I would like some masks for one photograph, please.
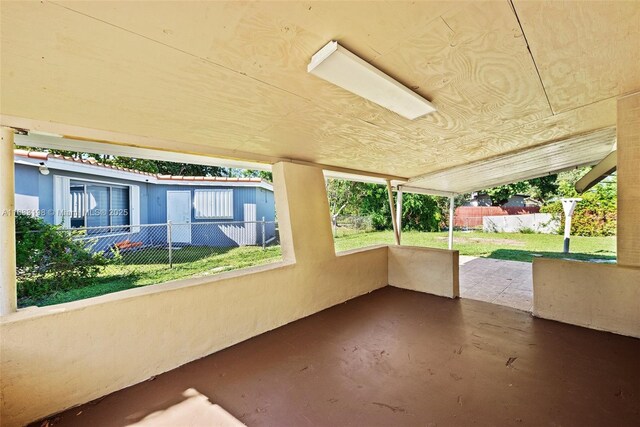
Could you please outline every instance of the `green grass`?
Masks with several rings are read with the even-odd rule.
[[[44,306],[88,298],[127,289],[191,277],[205,276],[281,260],[281,251],[278,245],[263,250],[259,247],[246,247],[212,250],[212,248],[188,247],[173,251],[173,268],[168,268],[168,253],[166,249],[148,249],[123,255],[122,264],[106,267],[95,280],[86,286],[76,289],[54,293],[38,299],[26,298],[19,301],[21,307],[32,305]],[[530,262],[536,256],[585,260],[615,260],[616,237],[571,237],[571,255],[562,254],[563,237],[558,235],[506,233],[454,232],[454,248],[464,255]],[[336,238],[335,247],[337,252],[378,244],[391,244],[394,240],[392,231],[351,234]],[[402,232],[402,244],[409,245],[447,249],[447,233]],[[155,260],[149,265],[146,260]]]
[[[454,249],[459,250],[461,255],[530,262],[537,256],[553,258],[565,258],[579,260],[616,260],[616,237],[582,237],[576,236],[571,238],[570,254],[562,254],[563,242],[563,235],[509,233],[454,232]],[[383,231],[342,236],[336,239],[336,250],[340,251],[362,247],[381,243],[390,244],[394,242],[393,231]],[[444,232],[430,233],[407,231],[402,233],[402,244],[446,249],[448,245],[448,234]]]
[[[43,306],[83,299],[132,288],[161,283],[184,278],[205,276],[272,262],[282,259],[279,245],[264,249],[260,247],[244,247],[225,249],[218,249],[214,252],[212,248],[202,247],[188,247],[173,251],[173,268],[168,267],[168,252],[164,249],[148,249],[123,255],[122,264],[108,266],[102,270],[98,277],[88,285],[80,288],[58,292],[39,298],[24,298],[19,301],[19,307],[34,305]],[[156,263],[146,264],[142,260],[152,260]]]

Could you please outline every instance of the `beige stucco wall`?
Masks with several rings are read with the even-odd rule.
[[[458,251],[419,247],[405,246],[389,246],[388,265],[389,285],[405,289],[413,290],[451,298],[459,297],[459,281],[458,272],[459,256]]]
[[[617,100],[617,184],[618,192],[617,265],[607,265],[547,259],[535,259],[533,265],[534,315],[577,325],[633,336],[640,338],[640,167],[640,92]]]
[[[23,310],[2,318],[0,325],[1,340],[0,367],[2,401],[2,426],[16,426],[110,393],[290,322],[386,285],[387,281],[387,246],[347,252],[336,256],[333,247],[323,175],[320,169],[281,162],[274,167],[275,194],[285,262],[222,274],[212,278],[190,279],[117,293],[56,306]]]
[[[640,92],[619,99],[617,105],[617,171],[618,209],[617,232],[617,250],[618,264],[623,265],[640,267]]]
[[[562,260],[538,258],[533,261],[533,314],[539,317],[640,338],[640,268]]]

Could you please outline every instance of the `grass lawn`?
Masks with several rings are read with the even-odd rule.
[[[454,248],[464,255],[530,262],[537,256],[553,258],[565,258],[579,260],[616,260],[616,237],[572,237],[570,247],[571,252],[568,256],[562,253],[563,243],[563,235],[509,233],[454,232]],[[394,242],[393,231],[383,231],[342,236],[336,239],[336,250],[340,251],[383,243],[390,244]],[[448,245],[448,234],[444,232],[429,233],[409,231],[402,233],[402,244],[446,249]]]
[[[217,248],[214,252],[212,248],[202,247],[188,247],[173,251],[173,268],[169,268],[168,261],[168,252],[164,249],[150,249],[124,254],[122,264],[107,266],[91,284],[80,288],[64,291],[55,292],[42,298],[24,298],[19,300],[19,307],[34,305],[42,306],[56,304],[88,298],[131,288],[167,282],[173,280],[191,277],[197,277],[269,263],[281,259],[280,246],[269,247],[264,250],[260,247],[249,247],[244,247],[224,249]]]
[[[259,247],[244,247],[227,249],[199,247],[186,247],[173,252],[174,268],[168,268],[168,252],[164,249],[147,249],[123,255],[123,263],[106,267],[92,283],[81,288],[53,293],[41,298],[24,298],[19,301],[19,307],[34,305],[44,306],[88,298],[131,288],[161,283],[182,278],[204,276],[281,260],[281,251],[279,245],[263,249]],[[563,237],[558,235],[506,233],[455,232],[454,237],[454,248],[464,255],[530,262],[536,256],[585,260],[615,260],[616,237],[572,237],[571,242],[572,255],[562,254]],[[378,244],[393,244],[393,231],[385,231],[345,235],[335,239],[336,252]],[[402,244],[440,248],[447,248],[447,233],[402,232]]]

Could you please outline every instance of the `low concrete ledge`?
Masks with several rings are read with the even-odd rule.
[[[383,246],[355,251],[332,258],[323,258],[302,263],[282,262],[228,272],[213,276],[186,279],[129,290],[54,306],[22,310],[0,319],[0,410],[3,426],[20,426],[62,410],[81,404],[137,383],[265,332],[387,285],[387,248]]]
[[[245,278],[253,274],[258,274],[274,270],[281,270],[290,269],[295,266],[295,262],[278,261],[270,263],[224,272],[209,276],[188,277],[155,284],[132,288],[84,299],[42,307],[30,306],[19,309],[14,313],[0,317],[0,325],[15,323],[77,310],[85,310],[91,307],[111,303],[122,303],[130,299],[183,290],[190,287],[212,284],[236,278]]]
[[[640,338],[640,269],[610,264],[600,264],[584,262],[540,258],[533,261],[533,315],[539,317],[599,330]]]
[[[359,248],[352,249],[336,252],[336,257],[346,256],[359,253],[366,252],[373,250],[384,248],[386,248],[390,245],[384,244],[375,244],[377,245],[372,245]]]
[[[459,297],[459,251],[409,246],[389,246],[388,265],[388,275],[389,285],[400,288],[422,292],[452,298]]]

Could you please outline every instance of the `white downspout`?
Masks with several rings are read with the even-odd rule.
[[[402,206],[403,192],[398,185],[397,191],[396,208],[396,216],[397,228],[398,242],[399,246],[401,244],[402,220]]]
[[[455,200],[454,196],[450,196],[449,218],[449,226],[448,245],[448,249],[451,250],[453,249],[453,239],[454,217],[454,200]]]
[[[393,192],[390,180],[387,180],[387,187],[389,206],[390,210],[395,242],[396,245],[399,245],[399,237],[398,233],[396,217],[395,213],[393,197]]]

